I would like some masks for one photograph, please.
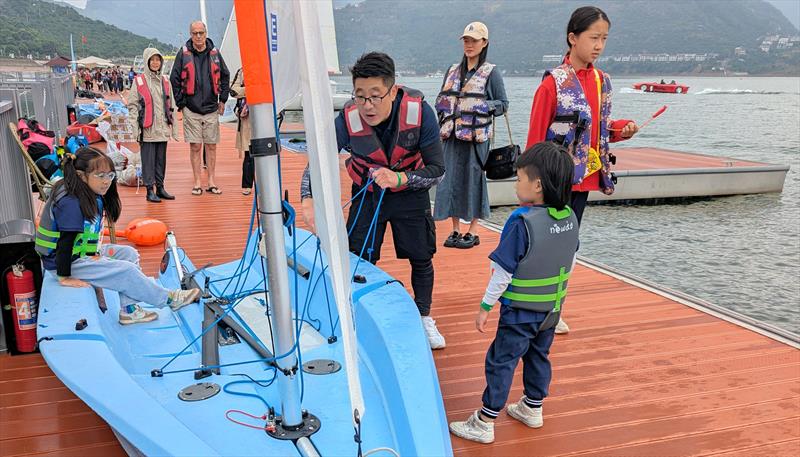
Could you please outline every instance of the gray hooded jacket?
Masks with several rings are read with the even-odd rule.
[[[138,88],[140,80],[149,91],[153,102],[153,123],[151,127],[143,129],[142,142],[164,142],[169,141],[170,137],[177,140],[178,136],[178,129],[175,104],[170,84],[167,79],[168,95],[172,103],[172,126],[168,123],[165,113],[163,92],[164,88],[162,81],[167,78],[161,74],[161,68],[157,71],[150,70],[149,63],[150,58],[157,55],[162,57],[162,69],[163,67],[163,55],[155,48],[146,48],[143,53],[144,64],[145,68],[142,74],[137,76],[134,80],[128,95],[127,106],[129,112],[128,121],[136,138],[139,139],[140,131],[138,120],[140,108],[140,96]]]

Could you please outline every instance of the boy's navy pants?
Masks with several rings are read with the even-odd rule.
[[[502,324],[502,318],[495,339],[487,352],[485,364],[485,375],[487,384],[482,400],[484,408],[498,414],[506,404],[517,364],[522,358],[523,366],[523,375],[524,393],[530,400],[542,400],[547,396],[552,373],[548,355],[555,333],[555,327],[536,333],[541,322],[510,324]]]

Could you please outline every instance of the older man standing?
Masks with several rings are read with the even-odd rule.
[[[184,138],[190,145],[190,156],[194,179],[193,195],[201,195],[203,191],[201,180],[201,152],[205,144],[208,184],[207,191],[214,194],[222,194],[215,183],[215,171],[216,145],[219,141],[219,120],[218,115],[223,113],[224,105],[228,98],[230,74],[221,55],[207,35],[207,26],[201,21],[193,21],[190,26],[190,38],[176,55],[170,78],[176,105],[183,115]]]

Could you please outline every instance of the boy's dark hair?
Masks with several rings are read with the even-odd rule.
[[[541,182],[545,205],[557,208],[559,210],[563,209],[570,201],[574,170],[573,160],[565,148],[549,141],[545,141],[536,144],[527,150],[516,160],[516,168],[523,171],[528,177],[532,181],[538,178]]]
[[[96,217],[98,210],[96,195],[87,184],[80,178],[78,171],[85,173],[92,173],[101,168],[101,164],[105,164],[110,171],[115,171],[114,163],[108,156],[99,150],[89,146],[85,146],[78,149],[74,154],[68,152],[62,160],[64,179],[60,180],[54,187],[51,194],[56,195],[56,190],[63,186],[67,192],[78,198],[82,214],[86,220],[92,220]],[[115,177],[106,194],[102,197],[104,210],[110,221],[117,222],[121,212],[121,204],[117,188],[117,182]]]
[[[395,64],[391,57],[384,53],[380,52],[369,52],[361,56],[350,69],[354,85],[356,79],[360,78],[381,77],[386,87],[391,88],[395,83]]]
[[[569,34],[572,33],[576,35],[579,35],[590,27],[599,20],[603,20],[608,23],[610,28],[611,23],[608,17],[604,11],[597,7],[591,6],[585,6],[577,9],[573,12],[567,26],[567,36],[566,40],[568,48],[572,48],[569,39]]]

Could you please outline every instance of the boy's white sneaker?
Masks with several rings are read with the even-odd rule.
[[[123,325],[127,325],[155,321],[158,317],[158,313],[151,311],[146,311],[137,304],[136,304],[133,312],[127,314],[122,308],[119,313],[119,323]]]
[[[523,396],[518,402],[507,406],[507,411],[508,415],[517,420],[532,428],[539,428],[543,426],[543,422],[542,407],[536,408],[532,408],[526,405],[524,401],[525,397]]]
[[[440,349],[446,347],[445,339],[438,330],[436,326],[435,321],[429,316],[421,316],[422,322],[431,349]]]
[[[559,320],[555,328],[555,334],[565,334],[569,333],[570,330],[568,326],[564,320],[560,317],[559,316]]]
[[[475,411],[466,421],[456,421],[449,424],[450,431],[455,435],[462,438],[473,441],[486,444],[494,442],[494,423],[490,422],[485,422],[479,418],[479,412]]]
[[[177,311],[183,307],[196,301],[200,297],[201,291],[197,287],[192,289],[185,290],[179,289],[169,291],[167,303],[173,311]]]

